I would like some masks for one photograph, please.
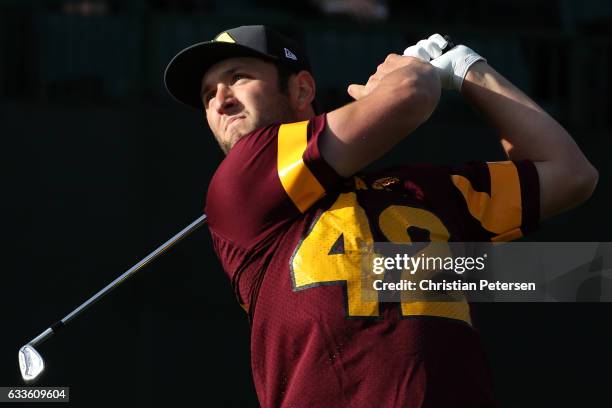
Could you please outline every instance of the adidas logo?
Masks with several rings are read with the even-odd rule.
[[[297,58],[295,54],[288,49],[286,48],[284,48],[285,56],[287,58],[297,61]]]

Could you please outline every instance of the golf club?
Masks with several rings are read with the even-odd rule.
[[[41,374],[44,369],[44,361],[41,356],[34,347],[44,342],[71,320],[122,283],[136,272],[148,264],[175,244],[208,221],[205,213],[171,238],[114,280],[101,290],[62,319],[53,324],[48,328],[21,348],[18,353],[18,359],[22,377],[27,382],[35,380]]]

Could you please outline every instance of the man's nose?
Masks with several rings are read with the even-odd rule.
[[[231,89],[227,85],[223,84],[218,84],[216,93],[214,98],[216,111],[220,114],[224,114],[235,105],[235,101]]]

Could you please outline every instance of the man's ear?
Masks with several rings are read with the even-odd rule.
[[[299,111],[305,111],[311,108],[311,104],[315,97],[316,89],[315,80],[309,72],[304,70],[294,75],[290,78],[290,92],[291,100],[294,110]]]

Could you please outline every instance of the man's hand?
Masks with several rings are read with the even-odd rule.
[[[389,54],[386,58],[384,62],[378,65],[376,72],[370,76],[366,84],[367,85],[354,84],[350,84],[347,91],[353,99],[358,100],[369,94],[378,87],[384,77],[399,69],[408,69],[423,64],[420,58],[405,57],[395,54]]]
[[[448,46],[448,41],[439,34],[434,34],[425,40],[421,40],[416,44],[405,49],[403,55],[408,56],[416,57],[428,62],[437,67],[443,89],[460,91],[462,86],[463,81],[470,67],[475,63],[479,61],[486,61],[483,57],[464,45],[459,45],[446,52],[443,51]]]

